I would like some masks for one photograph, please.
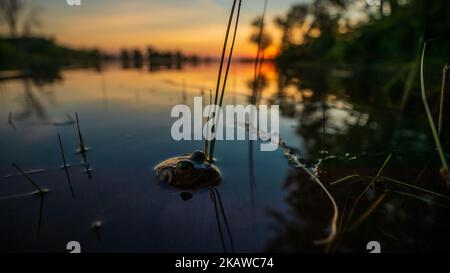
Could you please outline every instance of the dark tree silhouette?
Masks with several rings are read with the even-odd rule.
[[[32,36],[34,30],[42,25],[40,18],[41,8],[37,7],[32,7],[27,14],[23,22],[23,36],[28,37]]]
[[[259,44],[260,38],[261,40],[261,47],[263,50],[268,48],[272,43],[272,36],[267,32],[260,33],[261,23],[262,18],[261,17],[257,17],[257,18],[253,20],[251,24],[254,29],[254,33],[251,35],[250,40],[252,43]],[[265,29],[265,26],[263,26],[263,29]],[[260,37],[262,34],[262,38]]]
[[[0,11],[4,20],[5,20],[8,25],[11,37],[16,37],[17,35],[17,29],[18,19],[20,14],[23,10],[23,2],[20,0],[0,0]]]

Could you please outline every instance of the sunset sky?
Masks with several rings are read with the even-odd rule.
[[[182,50],[183,52],[217,56],[221,50],[228,17],[232,2],[231,0],[88,0],[82,0],[82,5],[78,7],[71,7],[67,5],[65,0],[25,0],[26,7],[37,6],[42,10],[40,14],[42,26],[37,32],[42,34],[54,36],[59,42],[67,45],[85,47],[97,47],[110,52],[116,52],[121,48],[139,48],[143,49],[150,45],[160,49],[175,50]],[[253,56],[256,47],[249,42],[249,37],[252,30],[250,26],[251,21],[262,12],[264,0],[243,0],[241,18],[235,50],[236,56]],[[268,27],[278,44],[280,33],[276,29],[273,23],[274,16],[284,14],[293,3],[308,2],[308,0],[269,0],[267,14]],[[3,23],[1,29],[4,34],[6,29]]]

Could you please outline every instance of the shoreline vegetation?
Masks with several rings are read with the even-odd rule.
[[[384,1],[380,7],[361,6],[359,9],[353,6],[357,1],[351,0],[338,1],[332,0],[313,0],[311,4],[294,4],[286,14],[275,19],[275,23],[282,32],[281,46],[280,53],[277,59],[279,65],[286,66],[294,66],[301,62],[307,62],[343,64],[355,64],[368,65],[373,63],[394,64],[405,64],[420,58],[423,41],[440,36],[446,38],[433,44],[428,53],[428,59],[450,59],[450,48],[449,37],[450,21],[445,19],[450,16],[450,10],[442,7],[440,1],[411,0],[407,1],[390,0]],[[351,12],[361,15],[357,19],[350,17]]]
[[[53,66],[68,66],[73,65],[84,66],[88,66],[96,64],[111,57],[97,49],[77,49],[60,45],[50,38],[40,37],[0,37],[0,70],[27,69],[31,69],[36,70],[40,69],[44,70],[48,67]]]
[[[184,64],[194,64],[192,65],[215,63],[220,59],[208,56],[186,55],[179,51],[174,52],[158,50],[150,46],[144,51],[137,49],[123,49],[119,52],[115,54],[107,53],[95,48],[80,48],[68,47],[59,43],[52,38],[42,37],[14,37],[0,36],[0,80],[5,80],[30,77],[41,77],[58,75],[61,69],[76,68],[94,68],[98,70],[102,70],[102,65],[107,64],[112,62],[121,64],[122,68],[126,69],[131,68],[141,68],[148,64],[149,71],[163,69],[181,69]],[[254,61],[253,58],[244,57],[234,59],[241,63],[249,63]],[[274,59],[270,59],[265,62],[274,62]]]
[[[0,80],[6,80],[23,78],[46,79],[51,80],[61,78],[60,74],[61,68],[80,67],[92,67],[96,68],[100,67],[102,62],[111,59],[111,56],[102,53],[96,49],[76,49],[62,46],[56,43],[53,39],[41,37],[0,37]]]

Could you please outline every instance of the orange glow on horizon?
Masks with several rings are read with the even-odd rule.
[[[180,51],[187,55],[193,55],[217,57],[221,55],[229,11],[229,6],[210,0],[198,0],[187,3],[173,4],[169,1],[135,1],[101,0],[92,4],[86,4],[76,8],[69,7],[63,4],[51,4],[45,0],[33,0],[44,10],[41,16],[42,26],[33,30],[36,35],[50,37],[54,37],[57,42],[67,47],[80,48],[95,48],[113,54],[119,53],[121,49],[139,49],[143,51],[150,46],[162,51]],[[251,35],[255,32],[255,27],[250,24],[262,10],[262,3],[255,0],[243,6],[235,45],[234,58],[254,58],[257,50],[255,45],[250,40]],[[266,52],[266,58],[273,58],[279,53],[278,44],[281,39],[281,32],[272,22],[272,18],[279,13],[269,10],[267,16],[267,27],[266,31],[272,35],[274,43]],[[0,33],[8,33],[6,24],[0,24]]]
[[[82,32],[75,29],[68,30],[66,34],[62,36],[56,36],[56,40],[66,46],[84,48],[97,48],[108,53],[117,54],[122,49],[139,49],[144,51],[148,47],[153,47],[157,50],[166,51],[180,51],[188,55],[195,54],[201,56],[206,56],[217,57],[221,55],[223,43],[223,26],[212,28],[213,27],[197,30],[204,35],[198,36],[193,36],[191,31],[181,31],[175,34],[171,32],[154,31],[146,34],[145,30],[125,33],[104,33],[100,34],[94,31]],[[237,58],[254,58],[258,47],[249,40],[251,29],[243,27],[243,29],[239,31],[233,56]],[[273,58],[277,56],[280,50],[278,44],[272,44],[265,52],[265,58]],[[275,38],[279,35],[275,32],[270,32]],[[84,28],[88,28],[87,24]]]

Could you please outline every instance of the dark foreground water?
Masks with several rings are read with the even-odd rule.
[[[79,241],[83,251],[141,252],[223,252],[222,235],[227,252],[231,250],[231,243],[221,211],[225,213],[236,252],[283,251],[324,251],[325,246],[315,246],[313,241],[327,237],[332,211],[330,201],[318,185],[303,170],[290,166],[281,148],[274,152],[260,152],[258,141],[222,141],[217,144],[217,165],[222,173],[222,182],[217,188],[221,202],[215,202],[208,190],[194,191],[191,199],[185,201],[179,190],[162,185],[153,173],[153,167],[164,159],[203,148],[201,141],[174,141],[169,133],[174,119],[169,116],[172,106],[180,103],[193,104],[192,97],[202,95],[207,99],[216,79],[217,64],[212,64],[175,70],[153,71],[108,67],[101,71],[77,69],[62,71],[59,79],[20,79],[0,82],[0,251],[17,252],[65,252],[68,241]],[[292,152],[300,156],[303,163],[318,175],[336,199],[339,209],[339,235],[328,250],[366,252],[367,241],[380,241],[384,251],[421,251],[446,249],[450,243],[448,191],[438,172],[439,165],[426,119],[414,88],[403,105],[403,89],[397,92],[381,91],[388,81],[383,74],[370,79],[348,71],[277,71],[274,66],[268,64],[263,67],[262,92],[255,100],[261,103],[279,104],[281,108],[281,135]],[[252,65],[240,65],[233,68],[225,102],[246,104],[251,101]],[[86,157],[92,169],[89,178],[76,151],[79,143],[74,112],[78,112],[84,142],[90,148]],[[51,190],[43,198],[31,194],[35,189],[13,166],[13,162],[26,171],[39,171],[29,175],[39,186]],[[61,135],[75,197],[72,198],[62,161],[57,136]],[[380,173],[392,180],[374,179],[385,161],[386,165]],[[333,181],[349,175],[353,177],[337,185],[329,185]],[[103,223],[99,229],[91,228],[95,220]],[[373,185],[355,202],[369,183],[376,181]],[[315,165],[320,158],[325,158],[316,170]],[[397,182],[403,182],[420,188],[408,187]]]

